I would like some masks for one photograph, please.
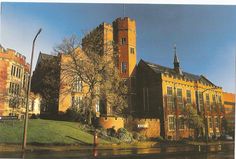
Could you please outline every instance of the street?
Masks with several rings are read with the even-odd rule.
[[[211,145],[207,147],[205,146],[192,146],[188,145],[175,147],[170,147],[162,146],[164,147],[145,148],[135,149],[137,148],[129,149],[82,149],[77,151],[55,152],[47,151],[27,152],[24,154],[19,153],[21,152],[15,153],[0,153],[0,158],[22,158],[26,159],[45,158],[75,158],[88,159],[92,158],[105,159],[112,158],[117,159],[115,158],[130,159],[140,159],[138,158],[147,159],[155,159],[159,158],[166,159],[174,159],[174,158],[178,159],[182,158],[189,159],[200,159],[198,158],[205,159],[234,159],[234,145],[232,142],[231,144],[219,145]]]

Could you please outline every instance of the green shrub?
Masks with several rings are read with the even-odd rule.
[[[116,129],[115,131],[114,127],[110,128],[108,128],[107,131],[107,135],[112,137],[116,137]]]
[[[141,136],[138,132],[134,132],[133,135],[133,139],[138,140],[139,140],[140,136]]]
[[[97,130],[98,134],[98,135],[103,137],[104,136],[108,136],[107,130],[103,128],[101,128]]]
[[[147,139],[147,137],[143,135],[140,135],[139,140],[140,141],[146,141]]]
[[[66,120],[71,121],[78,121],[82,123],[85,123],[86,119],[83,113],[81,112],[80,111],[78,108],[74,107],[71,107],[67,109],[65,115]]]
[[[161,136],[160,136],[155,139],[158,141],[164,141],[164,138]]]
[[[133,139],[140,141],[145,141],[146,139],[146,137],[145,136],[140,134],[141,133],[135,132],[133,134]]]
[[[132,142],[133,141],[133,137],[131,133],[129,132],[124,128],[120,128],[119,130],[118,128],[117,134],[117,138],[124,142]]]

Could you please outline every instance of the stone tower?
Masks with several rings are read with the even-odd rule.
[[[127,17],[123,18],[117,18],[113,23],[113,37],[115,44],[117,44],[119,56],[118,65],[120,72],[122,78],[128,78],[134,75],[135,71],[136,61],[136,24],[135,20],[133,20]]]

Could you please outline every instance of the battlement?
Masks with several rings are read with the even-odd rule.
[[[118,23],[116,24],[121,25],[127,24],[127,26],[129,25],[134,26],[135,29],[136,22],[135,20],[128,17],[126,17],[122,18],[120,17],[118,18],[114,21],[113,22],[112,24],[105,22],[103,22],[95,28],[88,32],[83,38],[84,39],[88,38],[94,34],[95,32],[99,31],[103,31],[105,29],[109,29],[111,32],[113,29],[114,23]]]
[[[27,65],[25,66],[29,67],[29,65],[26,61],[26,57],[20,53],[13,49],[7,48],[6,49],[1,46],[0,55],[0,57],[5,58],[11,60],[20,62],[22,64]]]
[[[108,28],[113,29],[113,26],[111,24],[104,22],[100,24],[97,28]]]
[[[118,18],[114,21],[113,22],[113,28],[116,29],[125,29],[130,28],[128,29],[136,30],[136,21],[132,19],[129,18],[129,17],[126,17],[122,18]]]
[[[6,48],[8,49],[4,52],[10,55],[12,55],[16,57],[21,59],[26,60],[26,57],[20,53],[15,50],[8,48]]]
[[[113,22],[119,22],[124,21],[135,22],[135,20],[128,17],[125,17],[123,18],[120,17],[118,18]]]
[[[83,37],[85,38],[90,37],[94,32],[98,31],[102,31],[104,28],[113,30],[113,26],[111,24],[104,22],[102,23],[95,28],[90,31],[88,31],[90,32]]]

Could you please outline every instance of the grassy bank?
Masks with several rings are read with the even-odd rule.
[[[32,144],[46,144],[59,145],[70,144],[91,145],[93,142],[93,135],[90,134],[84,130],[83,126],[76,122],[55,121],[51,120],[34,119],[30,119],[32,120],[29,120],[28,129],[27,143]],[[0,123],[0,144],[19,144],[22,142],[23,130],[23,121],[14,121],[14,123],[11,121],[3,123]],[[101,144],[108,144],[111,142],[101,139],[99,140]]]

